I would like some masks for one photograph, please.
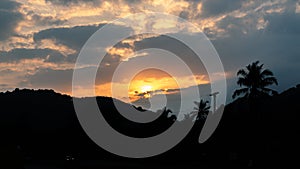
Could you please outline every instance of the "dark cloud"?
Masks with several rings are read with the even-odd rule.
[[[14,89],[15,87],[16,86],[12,86],[8,84],[0,84],[0,92],[8,91]]]
[[[206,17],[214,16],[217,15],[221,14],[238,9],[241,7],[243,2],[246,2],[246,0],[203,0],[202,9],[202,15]]]
[[[179,89],[167,89],[166,93],[167,92],[170,93],[175,92],[179,92],[181,90]]]
[[[3,0],[1,1],[0,2],[0,41],[6,40],[7,39],[11,36],[15,34],[15,29],[19,21],[23,19],[23,15],[15,10],[21,5],[19,3],[7,0]]]
[[[44,39],[55,39],[57,44],[62,44],[67,46],[78,51],[82,48],[86,41],[97,31],[106,24],[99,24],[97,25],[77,26],[69,28],[54,28],[43,30],[39,32],[34,34],[33,37],[34,41],[37,43]],[[131,28],[125,27],[118,25],[112,25],[112,23],[109,27],[111,30],[111,34],[107,35],[101,34],[101,39],[99,39],[99,42],[114,39],[113,35],[115,34],[113,33],[118,33],[118,31],[131,32],[132,30]]]
[[[151,49],[152,48],[160,49],[168,51],[179,57],[179,58],[183,60],[195,75],[202,74],[207,74],[206,70],[202,62],[196,54],[187,46],[181,42],[168,36],[162,35],[157,37],[146,38],[141,41],[137,41],[135,44],[135,50]],[[161,62],[165,62],[167,67],[173,67],[172,62],[164,59],[164,57],[161,57]],[[178,75],[186,76],[185,74],[181,74],[184,72],[178,72]],[[185,35],[187,39],[189,35]],[[156,53],[152,53],[153,56]]]
[[[35,88],[49,88],[54,89],[61,92],[70,92],[72,88],[72,75],[73,71],[72,69],[64,70],[58,70],[46,69],[42,69],[35,74],[33,75],[27,76],[25,82],[22,83],[21,86],[27,86]]]
[[[212,41],[221,58],[226,70],[235,72],[242,67],[254,61],[259,60],[268,68],[272,70],[279,81],[279,86],[275,88],[281,91],[294,85],[300,81],[300,76],[294,76],[293,72],[298,72],[300,69],[300,53],[299,49],[300,43],[300,15],[289,11],[278,13],[267,14],[263,16],[267,25],[264,29],[258,30],[255,26],[258,18],[251,16],[251,18],[233,18],[228,17],[220,22],[218,26],[224,29],[227,33],[227,37],[218,38]],[[246,30],[246,34],[242,32]],[[245,22],[246,19],[249,22]]]
[[[80,50],[81,48],[91,35],[97,31],[97,30],[103,26],[103,24],[99,25],[83,26],[78,26],[70,28],[55,28],[43,30],[39,32],[34,34],[34,41],[38,43],[40,41],[44,39],[55,39],[57,44],[62,44],[76,50]]]
[[[58,45],[63,45],[68,46],[68,47],[77,51],[75,54],[72,54],[67,57],[67,61],[70,62],[75,62],[79,52],[89,38],[98,30],[106,24],[98,24],[100,25],[78,26],[70,28],[55,28],[43,30],[33,35],[33,40],[34,38],[35,43],[39,43],[43,40],[48,39],[54,39],[57,46]],[[117,25],[113,25],[111,26],[112,34],[110,35],[101,35],[102,39],[99,39],[99,46],[101,46],[101,42],[107,41],[109,40],[111,41],[114,37],[113,32],[117,32],[113,29],[119,30],[123,27],[118,25]],[[120,56],[113,57],[109,55],[106,55],[103,61],[103,63],[113,64],[120,61]],[[118,43],[118,44],[114,45],[119,48],[124,47],[131,47],[127,44]],[[124,27],[124,31],[131,31],[131,29]]]
[[[93,25],[89,26],[78,26],[70,28],[54,28],[43,30],[39,32],[34,34],[33,37],[34,41],[38,44],[43,40],[48,40],[46,39],[55,40],[56,45],[63,45],[75,50],[77,52],[76,53],[68,55],[66,59],[67,62],[75,63],[76,60],[79,52],[82,47],[91,35],[97,31],[102,25]]]
[[[38,72],[32,75],[27,75],[23,83],[19,85],[22,86],[37,88],[50,88],[54,89],[58,91],[66,92],[70,92],[72,88],[72,85],[73,69],[59,70],[54,70],[49,68],[47,69],[39,69]],[[106,83],[110,83],[112,80],[112,76],[114,72],[115,68],[115,66],[103,67],[100,66],[101,72],[98,72],[95,82],[96,85],[104,84]],[[95,67],[88,67],[84,68],[81,68],[79,72],[84,73],[90,74],[98,68]],[[85,87],[86,83],[90,77],[82,76],[81,77],[81,85]]]
[[[0,9],[2,10],[6,10],[10,11],[14,10],[19,7],[20,4],[16,2],[9,0],[1,0],[0,3]]]
[[[31,59],[38,58],[45,59],[46,62],[60,62],[64,61],[65,57],[58,51],[50,49],[31,49],[21,48],[17,48],[7,52],[5,51],[0,51],[0,63],[3,62],[13,62],[18,61],[24,59]]]
[[[0,88],[5,88],[9,86],[8,84],[0,84]]]
[[[221,29],[225,30],[227,35],[233,37],[244,37],[249,36],[249,34],[253,32],[255,33],[259,30],[256,29],[257,23],[257,19],[259,19],[254,17],[256,16],[252,16],[245,18],[237,18],[230,16],[226,16],[225,18],[220,21],[217,25],[218,28]],[[214,36],[214,34],[210,35],[210,36]]]
[[[36,74],[26,76],[24,82],[19,86],[23,86],[37,88],[50,88],[63,92],[70,92],[72,89],[72,85],[73,69],[60,70],[46,69],[39,69],[39,70]],[[98,73],[95,83],[97,85],[103,84],[111,82],[111,78],[114,70],[113,68],[108,67],[102,69],[102,73]],[[80,69],[80,72],[83,72],[88,73],[94,71],[98,68],[92,67],[88,67]],[[81,82],[80,82],[82,86],[86,85],[87,79],[89,79],[89,77],[83,76],[81,76]]]
[[[166,89],[168,90],[162,89],[150,91],[142,92],[139,93],[138,91],[135,91],[135,96],[143,98],[149,95],[150,94],[151,96],[154,95],[170,94],[178,94],[176,93],[180,92],[181,89],[177,88],[179,89]]]
[[[268,20],[269,24],[267,28],[266,33],[271,34],[288,34],[299,35],[300,33],[300,14],[293,13],[289,12],[288,12],[284,14],[278,14],[268,15],[264,18],[267,20]]]

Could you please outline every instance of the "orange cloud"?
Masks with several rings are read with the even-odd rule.
[[[107,49],[106,48],[106,52],[111,55],[114,56],[116,55],[121,57],[121,60],[125,61],[126,60],[134,55],[134,53],[133,49],[129,48],[124,48],[126,47],[122,48],[112,47]]]

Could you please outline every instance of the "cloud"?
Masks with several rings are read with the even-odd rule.
[[[77,54],[77,51],[68,47],[68,46],[61,44],[57,44],[55,39],[44,39],[35,44],[38,48],[39,49],[49,49],[59,52],[65,56],[66,57],[70,57],[68,56],[72,57],[72,55]]]
[[[106,24],[99,24],[97,25],[78,26],[69,28],[54,28],[43,30],[34,34],[33,37],[34,42],[40,47],[46,47],[57,50],[61,51],[62,53],[66,53],[68,61],[75,62],[76,59],[79,52],[89,38],[97,31]],[[106,46],[101,46],[101,42],[114,41],[114,32],[119,31],[121,27],[123,31],[131,32],[133,30],[130,28],[124,27],[121,25],[110,25],[111,30],[111,34],[107,35],[102,34],[99,40],[99,47],[104,49],[98,49],[108,52],[103,61],[103,63],[107,65],[111,65],[124,59],[125,61],[127,55],[132,53],[132,47],[126,43],[120,42],[116,44],[111,49]]]
[[[62,44],[68,46],[73,49],[78,50],[82,49],[81,48],[90,36],[94,33],[101,27],[104,25],[102,24],[100,25],[82,26],[78,26],[70,28],[55,28],[43,30],[39,32],[34,34],[33,37],[34,41],[37,43],[44,39],[55,39],[57,44]]]
[[[22,78],[23,80],[17,85],[22,86],[23,86],[31,88],[50,88],[60,92],[71,94],[72,89],[72,85],[73,69],[63,69],[65,70],[50,68],[44,68],[42,69],[38,69],[35,73],[26,75]],[[104,68],[104,71],[100,71],[103,73],[98,73],[96,78],[95,81],[95,87],[107,84],[110,84],[113,71],[114,71],[112,67],[107,67],[107,69]],[[86,77],[82,76],[81,79],[80,86],[75,86],[76,88],[80,88],[81,92],[87,90],[85,85],[86,85],[87,80],[90,77]],[[80,67],[81,71],[88,72],[95,71],[96,67],[87,67],[85,68],[81,68]],[[102,87],[101,90],[103,90]],[[103,91],[106,92],[108,91]],[[82,95],[85,96],[87,95]]]
[[[31,88],[50,88],[60,92],[67,93],[71,93],[72,85],[72,78],[73,70],[71,69],[63,70],[43,69],[34,74],[34,75],[27,76],[26,80],[23,82],[22,83],[23,86],[27,86]]]
[[[289,4],[285,10],[281,12],[265,13],[262,15],[257,13],[253,13],[241,18],[237,18],[228,16],[216,25],[226,30],[227,36],[215,39],[212,42],[220,55],[226,70],[235,72],[244,65],[246,65],[254,61],[259,60],[268,68],[272,70],[279,81],[279,86],[275,88],[280,91],[281,91],[294,85],[300,81],[299,76],[291,76],[291,72],[299,71],[300,63],[300,53],[299,49],[300,43],[299,39],[300,37],[300,15],[296,13],[288,8]],[[258,29],[257,24],[261,18],[267,23],[262,29]]]
[[[135,50],[151,49],[152,48],[160,49],[171,52],[172,53],[184,61],[191,70],[192,71],[194,75],[203,74],[207,74],[206,70],[203,64],[199,58],[191,49],[181,42],[168,36],[162,35],[161,36],[145,38],[145,39],[138,41],[135,42],[134,47],[135,45]],[[148,52],[151,58],[152,57],[157,55],[161,56],[159,59],[161,63],[165,63],[165,67],[170,67],[176,69],[176,62],[171,60],[166,59],[166,55],[170,55],[169,54],[151,50]],[[188,37],[189,36],[193,36],[197,34],[196,32],[195,34],[188,35],[184,35],[187,39]],[[181,76],[185,76],[187,75],[182,72],[178,72]],[[158,62],[149,60],[150,64],[152,62]]]
[[[28,59],[34,59],[36,58],[45,60],[45,62],[61,62],[65,60],[65,56],[60,53],[59,51],[48,49],[31,49],[21,48],[17,48],[10,51],[0,51],[0,63],[7,62],[17,62],[21,60]]]
[[[38,15],[33,13],[31,17],[31,19],[34,23],[35,26],[50,26],[48,25],[52,26],[61,25],[67,22],[67,20],[63,19],[59,19],[52,16],[44,16]]]
[[[70,91],[70,87],[72,74],[70,68],[73,68],[76,59],[79,51],[88,38],[104,24],[99,25],[81,26],[66,28],[59,28],[47,29],[39,32],[34,35],[35,48],[30,49],[26,48],[17,48],[7,51],[0,51],[0,70],[2,70],[6,67],[11,67],[13,72],[19,72],[18,78],[23,80],[12,83],[16,86],[24,86],[38,88],[39,86],[44,88],[54,86],[52,87],[59,91]],[[121,62],[121,56],[116,53],[113,55],[107,54],[100,65],[101,72],[99,74],[100,78],[97,78],[96,83],[99,84],[104,84],[110,82],[113,73],[116,67]],[[126,44],[121,44],[121,42],[115,46],[118,47],[130,47]],[[92,67],[83,68],[89,70],[95,69]],[[111,38],[103,36],[105,40]],[[19,70],[25,72],[20,74]],[[11,76],[15,78],[17,76]]]
[[[267,28],[266,33],[271,34],[275,34],[273,35],[280,34],[290,34],[299,35],[300,33],[300,14],[293,13],[289,12],[287,12],[283,14],[272,14],[265,16],[265,19],[268,20],[269,24]]]
[[[49,2],[56,5],[67,5],[74,4],[83,3],[100,2],[96,0],[46,0],[44,1]]]
[[[20,5],[19,3],[7,0],[4,0],[0,1],[0,41],[3,41],[9,38],[10,36],[15,35],[16,31],[17,30],[15,30],[20,20],[21,21],[23,19],[23,15],[19,12],[16,10],[18,9]]]
[[[8,87],[8,84],[0,84],[0,88]]]
[[[243,2],[246,2],[246,0],[209,0],[203,0],[202,3],[202,16],[207,17],[211,17],[217,15],[223,14],[227,12],[229,12],[238,9],[242,7]]]

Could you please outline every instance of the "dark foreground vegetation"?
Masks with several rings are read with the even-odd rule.
[[[81,128],[74,111],[71,97],[59,94],[51,90],[40,90],[36,91],[25,89],[0,94],[1,111],[0,115],[1,135],[0,143],[1,166],[7,166],[2,168],[17,168],[24,165],[47,165],[59,168],[93,168],[93,166],[107,166],[137,168],[146,166],[150,168],[184,167],[200,166],[209,168],[230,166],[239,168],[255,166],[271,168],[293,168],[298,162],[299,154],[299,115],[300,85],[277,95],[262,97],[256,100],[256,109],[258,116],[253,115],[249,108],[250,104],[248,98],[241,98],[226,106],[222,120],[216,131],[210,139],[203,144],[198,144],[198,138],[204,119],[199,117],[193,128],[187,137],[173,149],[161,155],[146,159],[129,159],[116,156],[104,151],[91,141]],[[147,137],[165,131],[174,121],[176,117],[168,115],[171,111],[166,109],[156,121],[143,125],[128,121],[115,110],[111,98],[98,97],[99,104],[107,119],[114,128],[127,135],[138,137]]]

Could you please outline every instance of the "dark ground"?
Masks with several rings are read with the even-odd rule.
[[[51,90],[41,90],[35,91],[26,89],[22,90],[16,90],[12,92],[0,93],[1,110],[0,115],[0,129],[1,133],[0,146],[0,169],[62,169],[127,168],[212,168],[299,168],[299,138],[300,129],[299,124],[300,108],[299,104],[300,96],[300,85],[275,96],[262,98],[256,100],[254,109],[249,107],[249,101],[245,99],[239,99],[226,106],[221,122],[212,137],[202,145],[197,142],[204,120],[197,120],[189,134],[181,143],[171,150],[161,155],[147,159],[131,159],[115,156],[101,149],[89,139],[79,124],[74,110],[71,97],[59,94]],[[145,125],[130,123],[116,112],[112,105],[111,98],[98,97],[99,106],[108,122],[118,131],[129,136],[144,137],[155,135],[162,132],[173,124],[174,116],[170,116],[171,112],[163,111],[161,116],[155,122]]]

